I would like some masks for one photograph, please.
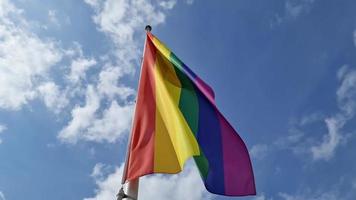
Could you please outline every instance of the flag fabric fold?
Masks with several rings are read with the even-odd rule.
[[[129,181],[144,175],[156,173],[165,173],[172,174],[181,172],[187,159],[193,157],[197,166],[206,188],[212,193],[231,196],[256,195],[253,171],[248,151],[243,141],[238,134],[216,107],[213,90],[191,70],[161,42],[148,31],[145,46],[132,130],[129,144],[127,160],[123,177],[123,181]]]

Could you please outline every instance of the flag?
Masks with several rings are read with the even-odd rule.
[[[192,71],[185,64],[151,33],[148,31],[145,45],[136,105],[131,136],[129,143],[128,155],[122,181],[129,181],[144,175],[156,173],[165,173],[172,174],[181,172],[187,159],[193,157],[207,190],[216,194],[232,196],[256,195],[253,171],[248,151],[243,141],[238,134],[216,107],[213,90]]]

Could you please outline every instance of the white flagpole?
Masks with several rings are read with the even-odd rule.
[[[132,200],[138,200],[139,178],[134,179],[127,182],[127,189],[126,193],[125,193],[123,185],[125,184],[127,166],[128,162],[130,148],[130,144],[132,135],[131,134],[128,141],[127,150],[125,165],[123,173],[122,182],[122,186],[117,195],[117,200],[127,199]],[[145,28],[146,32],[150,32],[152,29],[153,28],[149,25],[148,24]],[[140,71],[140,75],[141,77],[142,67],[142,66],[141,67]],[[141,63],[141,66],[143,63],[143,60]],[[142,51],[145,52],[145,51],[146,50]],[[146,45],[146,40],[145,43]],[[136,110],[136,105],[135,108]]]
[[[132,180],[129,182],[128,181],[127,188],[127,195],[129,198],[127,199],[138,200],[138,196],[139,182],[139,178]]]

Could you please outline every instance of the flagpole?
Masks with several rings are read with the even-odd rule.
[[[139,180],[139,178],[134,179],[127,182],[127,190],[125,194],[124,187],[122,186],[124,186],[126,178],[126,174],[128,165],[128,163],[130,148],[131,136],[133,135],[130,135],[128,142],[124,169],[122,179],[122,185],[117,196],[117,200],[127,199],[134,200],[138,200]],[[150,25],[146,25],[145,29],[146,33],[149,32],[151,32],[152,28]],[[140,76],[141,76],[142,69],[142,65],[141,63]],[[146,40],[145,43],[146,45]],[[135,108],[136,110],[136,105]]]

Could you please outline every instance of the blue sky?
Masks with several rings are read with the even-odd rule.
[[[248,146],[253,162],[258,195],[254,197],[235,198],[250,200],[350,200],[356,197],[356,162],[353,158],[356,151],[356,12],[356,2],[352,0],[335,1],[329,0],[284,0],[268,1],[246,0],[233,1],[173,0],[119,0],[48,1],[32,0],[0,0],[0,200],[38,199],[99,200],[113,199],[120,185],[122,169],[136,92],[145,33],[143,29],[146,24],[153,25],[153,33],[163,41],[192,69],[214,88],[218,107],[240,134]],[[189,162],[182,174],[170,176],[157,175],[141,178],[140,199],[193,199],[231,199],[210,194],[205,190],[193,163]]]

